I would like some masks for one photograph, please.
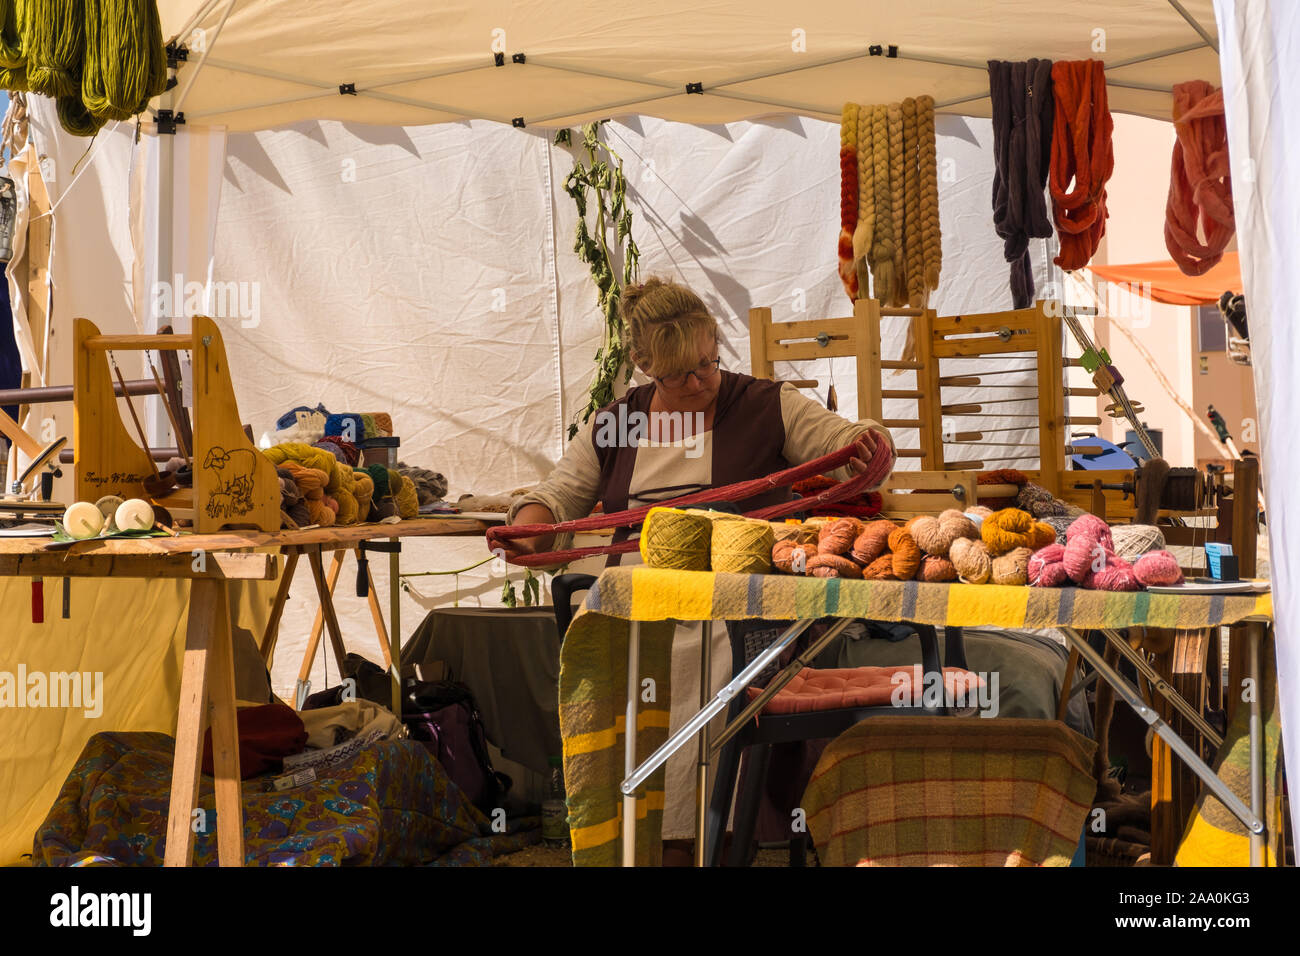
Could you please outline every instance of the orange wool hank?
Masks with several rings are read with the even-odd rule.
[[[1049,184],[1061,253],[1053,260],[1062,270],[1073,271],[1085,267],[1095,253],[1104,233],[1107,214],[1105,185],[1113,171],[1114,162],[1112,144],[1113,121],[1108,106],[1103,62],[1097,60],[1059,61],[1053,64],[1052,72],[1055,112],[1049,176]]]

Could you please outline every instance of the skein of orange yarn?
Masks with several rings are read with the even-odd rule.
[[[922,558],[919,570],[916,576],[919,580],[932,583],[946,582],[956,580],[958,576],[955,566],[949,558],[940,555],[928,554]]]
[[[954,541],[950,549],[949,556],[961,581],[970,584],[986,584],[992,574],[992,559],[987,545],[981,540],[961,538]]]
[[[991,555],[998,556],[1018,548],[1027,547],[1032,551],[1055,541],[1055,531],[1050,525],[1037,521],[1028,513],[1016,508],[1007,508],[996,512],[983,520],[981,527],[981,536]]]
[[[819,554],[840,555],[845,555],[853,546],[855,540],[862,530],[862,524],[855,519],[846,517],[823,526],[818,531],[818,550]]]
[[[1090,59],[1081,61],[1056,61],[1052,68],[1053,94],[1055,111],[1049,175],[1049,185],[1060,247],[1055,263],[1066,272],[1084,268],[1094,255],[1103,236],[1107,217],[1105,184],[1114,170],[1112,142],[1113,121],[1108,106],[1103,61]]]
[[[778,571],[789,574],[806,574],[808,562],[818,554],[816,545],[803,543],[787,539],[778,542],[773,546],[772,555],[772,564]],[[804,555],[804,570],[797,572],[792,569],[796,550]]]
[[[858,565],[849,559],[840,555],[818,553],[808,560],[808,573],[817,577],[859,578],[863,575]]]
[[[884,519],[868,522],[854,541],[850,557],[861,565],[871,564],[887,550],[889,537],[897,528],[895,522]]]
[[[885,553],[880,556],[863,568],[861,574],[864,579],[873,580],[892,580],[896,579],[893,568],[893,554]]]
[[[1167,249],[1182,272],[1192,276],[1201,275],[1220,261],[1235,232],[1235,215],[1232,196],[1226,125],[1222,92],[1203,80],[1194,80],[1173,85],[1173,116],[1177,138],[1174,146],[1164,234]],[[1202,227],[1205,235],[1204,243],[1198,236]]]
[[[909,580],[915,576],[920,567],[921,559],[921,553],[910,533],[906,528],[899,528],[890,534],[888,541],[889,547],[892,553],[892,567],[894,576],[901,580]]]

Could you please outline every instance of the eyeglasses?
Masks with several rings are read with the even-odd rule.
[[[688,372],[661,377],[652,377],[654,381],[668,388],[679,388],[685,385],[689,377],[693,376],[701,383],[712,377],[720,368],[720,357],[712,360],[707,360],[701,363],[697,369]]]

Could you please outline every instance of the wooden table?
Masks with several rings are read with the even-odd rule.
[[[99,539],[52,547],[47,538],[0,538],[0,575],[23,577],[88,577],[171,578],[191,581],[164,865],[187,866],[192,862],[194,833],[191,822],[197,803],[204,734],[209,720],[212,730],[217,821],[239,821],[239,825],[217,828],[218,857],[221,866],[243,866],[244,848],[229,594],[225,582],[240,580],[276,580],[278,569],[274,553],[248,553],[258,548],[276,548],[314,555],[313,572],[320,570],[320,549],[342,550],[370,540],[422,536],[483,535],[487,522],[452,516],[411,519],[395,524],[369,524],[279,532],[237,531],[170,537]],[[398,553],[390,555],[394,571],[392,587],[393,624],[390,630],[393,661],[398,659],[400,634],[395,607],[401,590],[396,586]],[[334,618],[327,589],[321,591],[327,618]],[[286,577],[282,577],[278,595],[287,595]]]

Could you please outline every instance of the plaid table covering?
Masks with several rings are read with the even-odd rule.
[[[1002,586],[854,580],[664,570],[637,566],[607,569],[596,582],[567,633],[562,647],[559,699],[569,817],[576,865],[615,865],[621,858],[622,800],[618,788],[623,776],[628,621],[641,621],[641,698],[637,721],[637,760],[645,759],[668,738],[671,644],[675,621],[844,617],[957,626],[1040,628],[1064,626],[1083,629],[1141,626],[1188,629],[1229,624],[1248,618],[1272,619],[1271,594],[1192,596]],[[658,865],[664,796],[662,767],[638,791],[637,865]]]

